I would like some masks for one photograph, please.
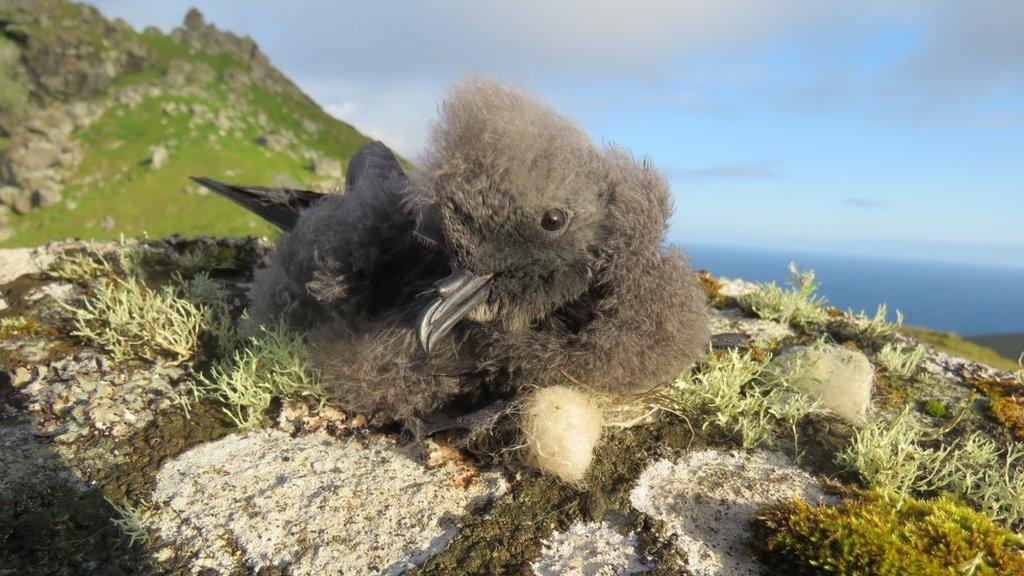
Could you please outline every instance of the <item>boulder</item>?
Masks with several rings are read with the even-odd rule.
[[[9,207],[18,213],[25,213],[32,209],[32,195],[30,191],[25,191],[17,187],[11,186],[0,186],[0,203]]]
[[[149,163],[151,169],[156,170],[161,169],[167,162],[169,155],[167,148],[161,145],[157,145],[151,151],[151,155]]]
[[[341,162],[336,159],[315,158],[311,163],[310,169],[313,173],[324,178],[339,180],[343,177],[343,170]]]
[[[385,437],[335,439],[323,432],[297,438],[273,429],[233,436],[192,449],[169,462],[159,471],[153,496],[162,511],[154,522],[162,540],[194,553],[194,565],[226,574],[237,568],[236,557],[254,573],[267,569],[284,569],[297,576],[317,574],[398,574],[441,551],[456,534],[459,518],[504,492],[507,484],[499,472],[480,472],[458,461],[428,468],[414,450]]]
[[[774,361],[780,372],[791,385],[821,402],[822,406],[849,423],[856,425],[866,422],[874,381],[874,367],[864,354],[835,345],[816,346],[799,346],[790,349],[778,357]]]

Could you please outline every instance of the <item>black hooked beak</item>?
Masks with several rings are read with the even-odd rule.
[[[456,323],[486,301],[489,292],[488,284],[493,275],[478,276],[464,269],[454,268],[449,276],[436,282],[434,286],[436,297],[423,310],[417,319],[416,332],[418,341],[425,353],[429,355],[435,346],[453,327]]]

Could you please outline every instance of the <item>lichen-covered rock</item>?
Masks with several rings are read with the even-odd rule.
[[[713,309],[711,316],[711,330],[714,337],[727,334],[736,336],[737,344],[746,344],[756,342],[768,343],[775,342],[794,335],[793,329],[788,325],[772,321],[747,317],[741,310],[733,308],[723,310]]]
[[[23,275],[39,273],[43,271],[48,262],[52,260],[52,255],[38,249],[19,248],[0,250],[0,285],[6,284]]]
[[[794,387],[820,402],[822,406],[849,423],[856,425],[863,424],[867,417],[874,381],[874,367],[864,354],[835,345],[799,346],[790,349],[776,359],[776,363],[786,380]]]
[[[674,537],[678,548],[685,556],[685,568],[697,576],[757,576],[759,567],[748,549],[750,535],[749,524],[759,506],[781,500],[796,498],[812,502],[826,500],[821,487],[810,475],[796,467],[782,454],[761,451],[753,452],[707,450],[688,453],[676,461],[660,460],[648,467],[640,476],[630,496],[632,507],[664,524],[666,536]]]
[[[851,444],[851,434],[863,432],[814,411],[791,427],[761,421],[750,393],[776,384],[769,357],[794,360],[822,335],[870,354],[889,341],[916,347],[917,342],[893,332],[873,341],[833,326],[849,320],[838,315],[812,329],[749,316],[726,298],[717,302],[713,356],[735,349],[763,374],[754,387],[749,373],[731,374],[739,406],[769,445],[789,450],[798,435],[799,469],[774,453],[728,451],[739,444],[739,435],[713,425],[724,411],[676,414],[663,389],[627,403],[602,398],[605,425],[584,485],[572,485],[502,457],[512,441],[495,429],[511,409],[502,403],[423,427],[427,441],[401,445],[393,427],[374,427],[363,415],[344,413],[302,396],[285,397],[260,409],[259,431],[238,436],[220,401],[195,395],[192,385],[230,352],[211,339],[187,360],[170,366],[165,359],[126,357],[116,362],[101,341],[73,335],[72,313],[105,282],[134,274],[152,286],[202,277],[215,285],[235,326],[245,305],[245,289],[268,246],[255,240],[171,239],[120,243],[58,242],[34,249],[0,250],[0,574],[76,574],[132,558],[122,573],[186,575],[199,573],[396,574],[415,564],[423,576],[470,574],[755,574],[748,519],[759,504],[795,497],[815,503],[824,497],[811,473],[852,486],[851,477],[838,474],[836,454]],[[935,431],[957,420],[948,442],[962,433],[983,433],[1005,447],[1009,432],[995,415],[998,405],[1023,395],[1012,374],[929,350],[915,375],[889,390],[883,373],[871,419],[883,422],[905,409]],[[215,123],[236,121],[207,108],[175,103],[164,112]],[[917,414],[923,399],[939,400],[949,411],[944,417]],[[137,522],[148,541],[130,541],[120,533]],[[1020,486],[1007,484],[1001,497],[1013,502]],[[708,376],[710,361],[696,366],[694,376]],[[189,290],[175,293],[199,303],[207,301]],[[137,516],[122,518],[106,499]]]
[[[197,572],[204,567],[227,572],[236,565],[236,549],[244,565],[254,571],[268,567],[285,567],[294,575],[333,574],[397,574],[439,552],[457,531],[459,517],[504,492],[507,482],[497,472],[480,472],[457,461],[427,469],[412,448],[403,448],[387,437],[337,440],[321,432],[296,439],[278,431],[268,430],[225,438],[193,449],[167,463],[158,474],[154,500],[161,508],[155,523],[161,538],[194,557],[193,568]]]
[[[624,534],[614,526],[606,522],[583,523],[577,522],[564,531],[555,533],[545,540],[542,556],[531,566],[535,576],[629,576],[647,572],[650,568],[637,550],[637,536],[633,533]]]

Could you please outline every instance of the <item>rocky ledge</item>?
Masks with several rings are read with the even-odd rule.
[[[947,573],[952,566],[980,574],[1009,573],[1024,566],[1024,543],[1018,533],[1024,513],[1019,443],[1024,374],[1009,374],[917,345],[884,318],[830,309],[815,295],[812,276],[796,274],[792,290],[701,276],[714,309],[714,342],[705,360],[656,396],[635,400],[643,417],[606,428],[591,471],[580,485],[565,485],[450,430],[417,441],[393,427],[371,428],[360,414],[344,414],[325,403],[315,375],[302,373],[301,336],[251,332],[239,319],[245,306],[245,286],[267,250],[259,240],[170,239],[137,243],[58,243],[39,248],[0,251],[0,522],[0,574],[758,574],[767,564],[796,573]],[[933,519],[928,538],[941,533],[947,556],[924,554],[888,530],[913,530],[921,518]],[[822,519],[842,506],[843,522],[873,519],[880,499],[889,514],[915,514],[865,530]],[[838,541],[865,552],[846,558]],[[957,523],[935,523],[951,514]]]

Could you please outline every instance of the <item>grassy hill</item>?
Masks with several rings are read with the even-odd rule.
[[[1019,368],[1014,356],[1009,355],[989,343],[979,342],[976,338],[966,339],[950,332],[943,332],[920,327],[902,327],[903,332],[937,349],[953,355],[983,363],[1003,370],[1014,371]]]
[[[237,182],[298,185],[326,188],[342,186],[341,172],[354,151],[368,139],[351,126],[330,116],[268,62],[253,41],[217,29],[192,10],[181,27],[166,35],[153,27],[139,32],[120,21],[109,21],[91,7],[58,0],[0,0],[0,63],[10,63],[0,69],[0,152],[6,153],[7,197],[27,193],[7,216],[5,246],[34,245],[60,237],[115,238],[121,235],[266,235],[273,230],[234,205],[189,183],[188,175],[206,175]],[[32,174],[30,168],[47,162],[53,148],[59,149],[54,161]],[[20,179],[16,162],[23,160]]]
[[[1008,358],[1019,358],[1024,352],[1024,333],[1008,333],[1004,334],[995,334],[970,337],[969,340],[975,344],[989,348]]]

